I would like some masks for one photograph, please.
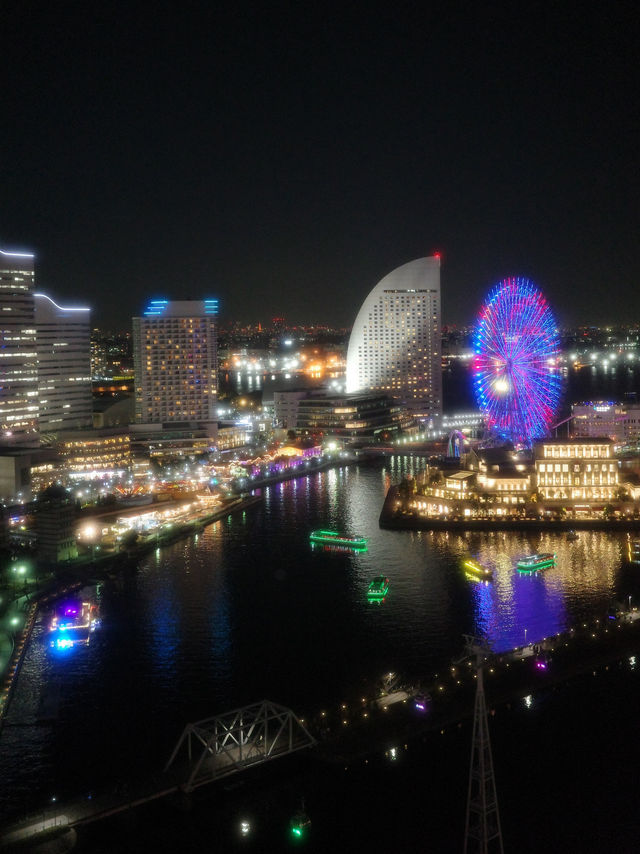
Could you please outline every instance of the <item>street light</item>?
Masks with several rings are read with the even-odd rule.
[[[91,546],[92,562],[95,560],[95,549],[99,531],[97,527],[94,523],[90,522],[83,526],[80,532],[81,538]]]

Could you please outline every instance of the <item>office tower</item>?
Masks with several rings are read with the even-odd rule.
[[[383,278],[368,295],[358,314],[351,333],[347,353],[346,392],[382,391],[402,401],[414,415],[432,418],[442,415],[441,336],[440,307],[440,259],[438,255],[415,260],[399,267]]]
[[[63,430],[92,427],[92,389],[90,371],[90,308],[64,307],[57,304],[45,294],[35,293],[34,297],[35,311],[36,345],[38,361],[38,419],[40,433]]]
[[[16,445],[37,444],[38,392],[36,338],[33,289],[34,275],[34,255],[26,253],[0,251],[0,447],[8,447]]]
[[[217,397],[217,324],[218,302],[215,298],[196,301],[152,300],[142,316],[133,318],[133,335],[135,382],[135,419],[138,424],[188,423],[217,423],[216,401]]]

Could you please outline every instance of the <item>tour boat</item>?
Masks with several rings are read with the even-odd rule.
[[[569,530],[566,535],[566,539],[570,541],[575,541],[579,539],[579,537],[578,533],[574,530]]]
[[[309,541],[313,544],[319,544],[361,550],[365,550],[368,542],[367,538],[345,536],[333,531],[321,530],[316,530],[311,532]]]
[[[381,600],[385,598],[389,588],[389,579],[383,575],[379,575],[372,579],[369,585],[367,595],[370,600]]]
[[[525,557],[517,561],[517,567],[518,571],[527,572],[531,572],[555,565],[556,559],[556,555],[553,553],[537,553]]]
[[[633,563],[640,563],[640,540],[629,540],[628,550],[629,556],[629,561]]]
[[[88,644],[90,636],[98,624],[98,608],[94,602],[78,600],[67,600],[57,606],[49,625],[49,645],[57,649],[67,649],[79,644]]]
[[[464,560],[463,567],[467,573],[481,580],[485,580],[487,581],[492,580],[493,576],[492,570],[481,565],[478,561],[471,559]]]

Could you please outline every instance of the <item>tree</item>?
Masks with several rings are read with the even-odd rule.
[[[415,491],[415,480],[404,477],[400,483],[398,487],[398,493],[401,497],[408,500]]]
[[[619,502],[625,502],[629,500],[629,494],[625,487],[621,486],[618,486],[615,491],[614,496],[615,500]]]

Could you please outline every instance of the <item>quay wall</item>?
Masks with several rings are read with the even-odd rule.
[[[560,532],[572,530],[601,530],[615,532],[636,531],[640,530],[640,519],[609,519],[603,518],[567,519],[542,519],[523,518],[514,519],[499,517],[493,517],[489,519],[446,519],[424,516],[395,509],[395,505],[398,495],[398,486],[391,486],[388,491],[379,518],[379,528],[394,530],[436,530],[459,531],[542,531],[556,530]]]
[[[197,520],[171,529],[151,541],[140,544],[125,551],[103,555],[94,560],[90,558],[77,560],[70,564],[59,565],[60,571],[58,576],[30,594],[30,598],[23,627],[15,636],[14,648],[0,687],[0,730],[8,710],[13,689],[20,671],[21,664],[35,624],[37,613],[40,607],[60,596],[81,588],[93,579],[133,566],[145,553],[189,535],[218,520],[261,503],[262,495],[250,495],[238,498],[212,513]]]

